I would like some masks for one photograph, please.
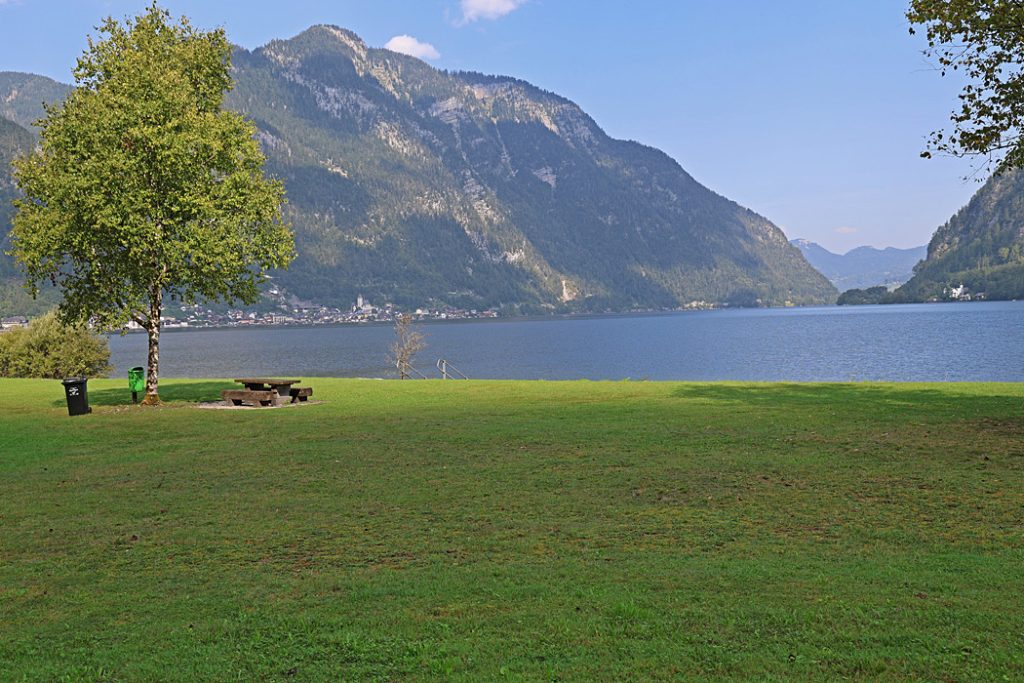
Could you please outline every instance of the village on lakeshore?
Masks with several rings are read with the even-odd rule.
[[[232,309],[221,312],[203,305],[185,306],[180,315],[166,315],[161,318],[162,326],[166,329],[228,327],[323,325],[381,323],[393,323],[404,311],[389,303],[374,305],[360,294],[353,305],[347,310],[305,302],[286,297],[277,289],[271,288],[267,294],[278,302],[278,310],[270,312],[261,312]],[[441,308],[418,308],[410,312],[415,321],[444,320],[494,319],[499,317],[498,312],[492,309],[480,310],[445,307]],[[131,324],[128,330],[142,330],[137,324]]]

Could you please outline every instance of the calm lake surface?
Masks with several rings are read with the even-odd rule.
[[[1024,301],[914,305],[726,310],[606,317],[436,323],[417,325],[428,343],[413,364],[428,377],[440,377],[434,362],[443,357],[473,379],[595,379],[823,381],[1024,381]],[[347,325],[326,327],[250,328],[166,331],[161,338],[161,376],[168,377],[292,376],[385,377],[395,376],[385,357],[395,334],[389,325]],[[110,337],[115,376],[125,376],[129,367],[146,364],[146,338],[141,333]]]

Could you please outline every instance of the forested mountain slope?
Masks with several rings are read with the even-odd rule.
[[[815,303],[834,300],[835,291],[768,220],[702,187],[667,155],[636,143],[611,139],[574,103],[515,79],[438,71],[419,60],[385,50],[369,49],[354,33],[319,25],[292,39],[234,55],[237,84],[229,103],[257,120],[272,171],[287,183],[300,256],[281,282],[304,298],[347,304],[358,292],[404,304],[431,302],[480,307],[514,303],[529,307],[589,309],[680,306],[695,301],[743,304]]]
[[[353,32],[318,25],[289,40],[275,41],[255,51],[237,50],[233,59],[236,86],[227,103],[255,120],[271,173],[284,180],[290,201],[287,212],[296,232],[298,258],[277,282],[300,298],[346,307],[359,292],[374,302],[392,301],[403,306],[448,305],[477,308],[503,306],[519,312],[679,307],[696,302],[741,305],[832,303],[837,293],[770,221],[700,185],[673,160],[654,148],[611,138],[573,102],[512,78],[440,71],[419,60],[382,49],[369,49]],[[24,93],[37,97],[44,85],[21,74],[0,74],[0,100],[21,116],[30,116]],[[20,93],[13,98],[3,84],[15,81]],[[59,84],[52,85],[49,96],[62,97]]]
[[[14,209],[12,202],[16,194],[12,175],[11,162],[14,157],[32,149],[33,138],[30,132],[9,119],[0,117],[0,279],[12,275],[12,265],[9,259],[1,255],[9,249],[8,232]]]
[[[8,119],[0,117],[0,318],[15,314],[24,315],[33,315],[41,313],[54,304],[56,299],[54,290],[47,291],[34,301],[23,288],[12,260],[3,254],[10,248],[8,232],[14,208],[11,203],[16,194],[12,176],[10,162],[16,156],[31,150],[34,143],[34,137],[30,131]]]
[[[16,72],[0,72],[0,116],[16,123],[36,134],[31,124],[45,116],[44,103],[59,103],[71,89],[71,87],[43,76]]]
[[[915,276],[892,295],[895,301],[922,301],[955,298],[1024,299],[1024,171],[1012,171],[991,178],[984,184],[967,205],[936,231],[928,247],[928,256],[915,270]]]

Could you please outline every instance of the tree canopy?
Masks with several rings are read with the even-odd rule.
[[[22,192],[12,230],[13,252],[33,288],[46,281],[53,282],[64,296],[59,310],[64,321],[91,321],[104,329],[119,329],[133,321],[148,331],[150,343],[147,402],[157,401],[160,319],[165,295],[191,304],[200,300],[254,302],[267,269],[287,266],[293,255],[293,236],[280,215],[285,192],[281,183],[264,177],[264,160],[251,121],[222,108],[224,93],[232,87],[230,68],[231,47],[223,30],[200,31],[183,18],[177,24],[155,2],[141,15],[121,23],[110,17],[99,27],[100,39],[91,39],[74,72],[77,87],[61,105],[47,107],[47,115],[40,123],[40,147],[15,162],[15,179]]]
[[[1004,170],[1024,166],[1024,39],[1024,4],[1018,0],[912,0],[906,17],[912,22],[911,33],[915,32],[914,26],[923,27],[928,41],[928,54],[936,60],[943,76],[953,71],[962,73],[968,81],[959,96],[960,104],[951,114],[951,130],[933,132],[923,156],[930,157],[933,152],[961,156],[979,156],[986,167]]]

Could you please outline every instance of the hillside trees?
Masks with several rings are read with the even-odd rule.
[[[985,166],[1001,171],[1024,165],[1024,28],[1024,4],[1017,0],[912,0],[906,16],[912,24],[924,28],[928,43],[928,54],[937,59],[942,75],[954,71],[964,74],[968,81],[959,95],[960,105],[951,114],[951,131],[935,131],[923,156],[928,157],[934,152],[962,156],[982,157]]]
[[[99,29],[102,40],[91,39],[74,72],[77,87],[62,105],[48,107],[40,128],[40,149],[15,161],[15,179],[25,198],[18,200],[12,233],[13,251],[32,289],[49,280],[61,291],[60,318],[66,322],[91,320],[103,329],[120,329],[133,320],[146,330],[149,341],[146,403],[158,403],[160,319],[165,295],[191,304],[200,300],[254,302],[266,270],[288,265],[293,255],[293,236],[280,215],[285,192],[279,182],[266,179],[253,124],[239,115],[222,109],[224,94],[231,87],[230,64],[231,47],[223,30],[197,31],[184,17],[176,24],[155,2],[141,15],[121,23],[108,18]]]

